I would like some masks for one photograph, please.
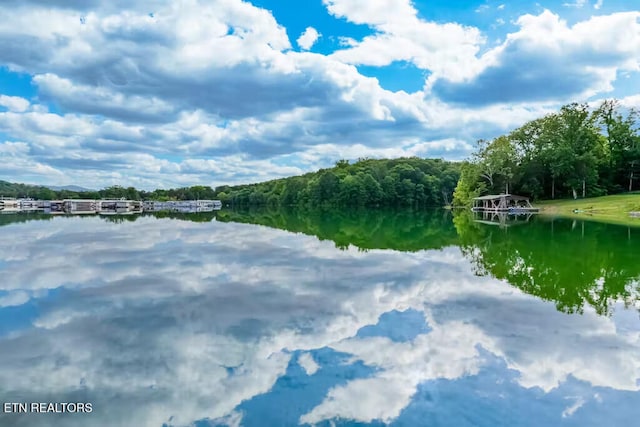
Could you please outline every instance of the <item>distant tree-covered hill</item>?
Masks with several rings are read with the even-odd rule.
[[[196,186],[173,189],[159,189],[149,192],[130,187],[112,186],[96,191],[72,191],[68,188],[56,190],[46,187],[0,181],[0,197],[29,197],[48,200],[72,198],[124,198],[136,200],[174,200],[219,199],[228,205],[243,206],[343,207],[347,206],[368,207],[397,206],[417,207],[426,206],[443,206],[450,203],[459,177],[459,164],[438,159],[413,158],[394,159],[363,159],[351,164],[345,160],[338,161],[335,167],[292,177],[253,184],[233,186],[221,186],[214,189],[208,186]]]
[[[68,190],[68,191],[79,192],[91,192],[96,190],[94,190],[83,187],[75,185],[58,186],[48,185],[47,187],[55,191]]]
[[[459,164],[438,159],[424,159],[414,157],[394,159],[362,159],[352,164],[345,160],[338,161],[334,167],[298,176],[273,180],[257,184],[216,187],[216,196],[224,202],[236,206],[282,206],[337,207],[356,206],[360,207],[405,206],[443,206],[449,204],[459,178]]]
[[[150,192],[137,189],[133,187],[111,186],[100,190],[88,190],[78,186],[67,186],[59,188],[18,183],[12,183],[5,181],[0,181],[0,197],[31,198],[45,200],[68,199],[80,198],[87,199],[114,198],[124,198],[132,200],[179,200],[212,199],[215,197],[215,190],[208,186],[196,186],[172,189],[158,189]]]
[[[46,187],[17,183],[12,183],[0,180],[0,197],[30,197],[38,199],[52,199],[56,197],[56,192]]]

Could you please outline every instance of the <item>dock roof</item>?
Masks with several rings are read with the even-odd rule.
[[[507,194],[500,194],[498,195],[487,195],[474,198],[473,200],[497,200],[503,198],[505,198],[513,200],[528,200],[529,198],[527,197],[515,195]]]

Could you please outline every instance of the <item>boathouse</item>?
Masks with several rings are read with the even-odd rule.
[[[6,213],[7,212],[18,212],[20,209],[19,201],[17,199],[13,198],[0,197],[0,212]]]
[[[519,213],[536,212],[540,209],[533,207],[527,197],[508,194],[501,194],[497,195],[489,195],[478,197],[473,199],[473,205],[472,210],[478,212],[504,212]]]

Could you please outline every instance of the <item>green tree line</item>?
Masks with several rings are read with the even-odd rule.
[[[256,184],[220,187],[216,188],[217,196],[224,203],[236,206],[287,206],[310,207],[374,207],[397,206],[411,207],[442,206],[450,204],[459,175],[459,164],[438,159],[423,159],[414,157],[395,159],[361,159],[354,163],[344,160],[338,161],[334,167],[299,176],[273,180]]]
[[[216,191],[209,186],[195,186],[172,189],[158,189],[151,191],[139,190],[133,187],[112,186],[96,191],[87,191],[53,190],[44,186],[39,186],[17,183],[12,183],[4,181],[0,181],[0,196],[6,197],[25,198],[31,198],[43,200],[78,199],[78,198],[89,199],[107,199],[114,198],[118,199],[123,198],[131,200],[157,200],[161,201],[176,200],[214,199],[216,196]]]
[[[490,141],[480,140],[472,159],[461,166],[461,177],[454,193],[454,205],[469,206],[472,198],[485,194],[508,193],[526,195],[536,199],[572,198],[598,196],[636,190],[640,176],[640,140],[638,112],[633,109],[623,109],[617,100],[606,100],[594,111],[588,105],[574,103],[562,107],[559,112],[531,121],[508,134],[500,136]]]
[[[297,176],[253,184],[232,186],[221,186],[214,189],[208,186],[195,186],[172,189],[157,189],[149,192],[131,187],[113,186],[97,191],[85,191],[81,192],[65,190],[56,191],[43,186],[37,186],[0,181],[0,195],[6,197],[29,197],[46,200],[77,198],[97,199],[102,198],[124,198],[134,200],[178,200],[219,199],[229,206],[262,206],[343,207],[347,206],[368,207],[400,206],[411,207],[442,206],[450,204],[459,175],[459,164],[438,159],[423,159],[415,157],[409,158],[376,160],[372,159],[362,159],[352,164],[345,160],[338,161],[335,167]]]

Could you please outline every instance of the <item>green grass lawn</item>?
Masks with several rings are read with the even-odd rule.
[[[640,192],[634,192],[624,194],[582,199],[549,200],[536,202],[534,206],[541,208],[541,214],[546,215],[585,219],[627,225],[640,226],[640,218],[634,218],[630,216],[629,212],[640,212]]]

